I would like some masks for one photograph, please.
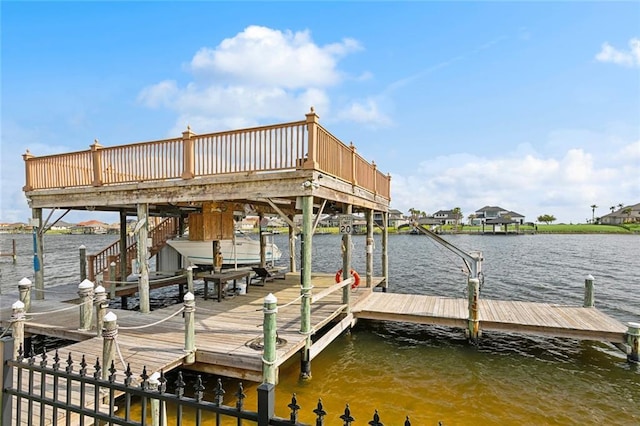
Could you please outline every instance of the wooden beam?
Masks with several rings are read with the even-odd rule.
[[[320,338],[313,343],[310,350],[310,356],[311,360],[320,353],[331,343],[345,331],[351,328],[355,324],[356,320],[353,315],[349,314],[343,319],[339,322],[328,332]]]

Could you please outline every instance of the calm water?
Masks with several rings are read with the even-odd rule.
[[[338,418],[348,401],[357,424],[366,424],[377,408],[385,425],[402,424],[405,415],[410,415],[413,425],[446,424],[503,425],[640,424],[640,369],[627,363],[623,354],[608,344],[485,332],[478,347],[469,346],[462,331],[436,327],[371,322],[359,324],[352,333],[341,337],[312,362],[312,381],[299,382],[297,362],[282,369],[275,412],[286,417],[290,394],[296,391],[303,421],[313,422],[311,411],[321,396],[331,424],[339,424]],[[484,255],[483,271],[486,276],[480,297],[582,305],[585,275],[592,274],[596,279],[596,307],[623,322],[640,320],[640,263],[637,259],[640,246],[640,236],[598,235],[474,236],[460,235],[445,238],[466,250],[482,250]],[[425,237],[391,235],[389,241],[390,290],[396,292],[462,297],[467,283],[461,260]],[[45,237],[46,285],[79,281],[78,248],[82,243],[93,253],[115,239],[111,236],[52,236]],[[16,266],[7,258],[0,258],[2,292],[14,287],[23,276],[31,277],[31,237],[0,235],[0,250],[10,249],[10,238],[17,238],[20,257]],[[341,267],[339,236],[319,235],[313,238],[314,271],[334,272]],[[364,274],[364,250],[364,236],[354,236],[354,268]],[[154,298],[155,303],[174,303],[178,293],[168,290]],[[376,236],[374,274],[380,274],[381,240]],[[245,383],[248,407],[255,406],[255,385]],[[287,236],[279,235],[276,241],[287,259]],[[231,404],[236,382],[228,380],[226,403]],[[208,383],[211,388],[215,378],[210,377]]]

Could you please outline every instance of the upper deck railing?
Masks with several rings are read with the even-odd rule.
[[[314,169],[346,181],[388,199],[390,198],[390,176],[381,173],[373,162],[369,163],[357,153],[354,145],[347,146],[320,125],[313,108],[303,121],[199,135],[195,135],[189,128],[178,138],[109,147],[103,147],[96,141],[85,151],[37,157],[28,152],[24,154],[26,179],[24,191],[90,186],[105,186],[147,181],[176,180],[243,172],[261,172],[304,169]]]

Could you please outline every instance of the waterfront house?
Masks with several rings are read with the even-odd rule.
[[[513,221],[507,223],[516,223],[523,224],[525,220],[525,216],[514,211],[511,211],[498,206],[485,206],[475,211],[475,217],[471,220],[471,224],[477,226],[481,225],[483,223],[490,224],[489,220],[494,220],[492,224],[498,223],[494,219],[503,218],[509,219]]]
[[[620,208],[616,211],[610,213],[601,217],[600,222],[601,224],[616,225],[627,223],[635,223],[640,222],[640,202],[638,204],[627,206]]]

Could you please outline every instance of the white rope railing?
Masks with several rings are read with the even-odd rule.
[[[86,304],[90,304],[94,303],[95,299],[88,299],[88,300],[82,303],[76,305],[76,304],[72,305],[68,307],[62,308],[55,310],[39,312],[28,312],[27,314],[30,316],[35,316],[44,315],[61,312],[69,310],[77,309],[79,307]]]
[[[141,329],[154,326],[164,322],[174,317],[184,311],[184,306],[177,311],[165,318],[149,324],[139,326],[123,327],[119,327],[119,329],[124,330],[132,330]]]

